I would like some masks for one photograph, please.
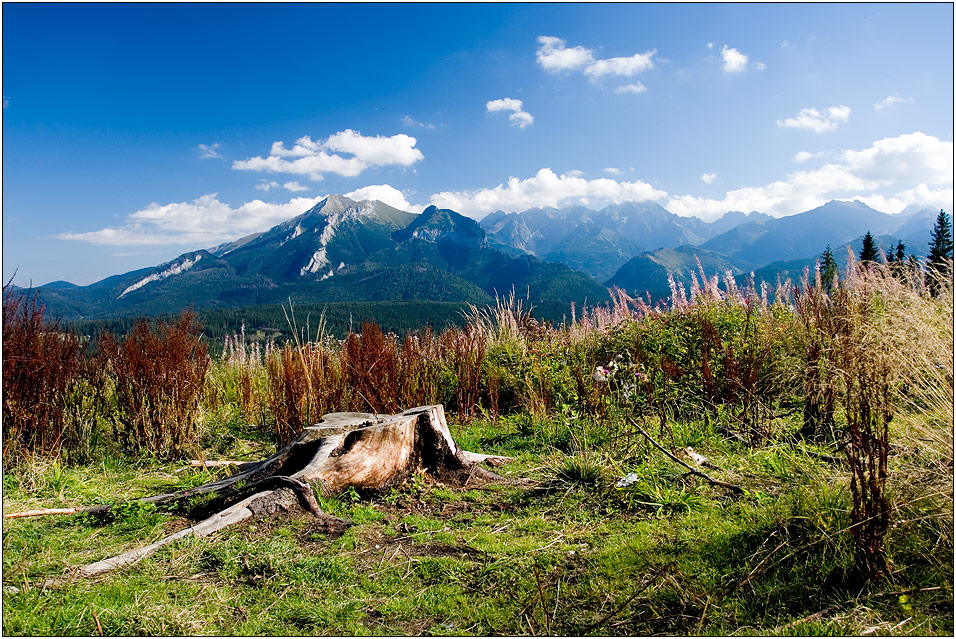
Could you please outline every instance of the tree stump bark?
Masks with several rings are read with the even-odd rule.
[[[138,501],[181,510],[201,522],[149,545],[94,563],[72,569],[67,576],[94,577],[136,562],[178,539],[189,536],[206,536],[247,519],[303,510],[320,520],[327,532],[342,532],[350,523],[324,513],[319,509],[315,491],[326,497],[352,487],[361,492],[374,493],[399,485],[413,473],[423,470],[443,482],[455,485],[476,485],[505,480],[497,474],[479,466],[484,461],[497,465],[510,458],[467,452],[458,446],[449,430],[442,405],[415,407],[397,415],[378,415],[363,413],[333,413],[325,415],[317,425],[307,428],[292,442],[267,459],[244,466],[232,476],[192,489],[145,498]],[[106,505],[77,510],[92,514],[107,515],[113,506]],[[46,583],[52,585],[62,582],[63,578]]]

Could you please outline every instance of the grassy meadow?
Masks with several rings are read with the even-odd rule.
[[[578,311],[572,321],[557,326],[539,321],[513,297],[489,309],[471,308],[462,327],[386,335],[371,322],[340,340],[313,325],[286,344],[251,342],[240,332],[214,348],[204,343],[192,317],[90,342],[50,324],[41,309],[7,291],[4,299],[3,513],[120,502],[109,521],[82,515],[10,519],[3,522],[3,632],[7,635],[409,635],[953,635],[953,276],[852,262],[835,283],[813,275],[759,290],[701,271],[688,292],[675,285],[666,307],[616,292],[611,306]],[[328,411],[391,412],[431,403],[443,403],[458,444],[468,450],[514,458],[496,471],[511,481],[475,488],[448,487],[421,473],[388,490],[366,495],[353,490],[320,498],[322,510],[353,522],[340,537],[320,533],[309,514],[253,521],[201,539],[185,538],[130,567],[102,577],[43,586],[70,568],[148,544],[191,524],[181,512],[158,510],[134,499],[200,485],[229,473],[228,468],[193,468],[188,460],[262,460]],[[711,483],[688,467],[735,488]]]

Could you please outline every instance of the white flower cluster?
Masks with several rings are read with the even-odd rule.
[[[596,365],[591,378],[598,384],[608,384],[608,390],[621,392],[625,397],[630,398],[636,395],[638,390],[638,384],[644,377],[637,364],[624,363],[622,355],[617,355],[605,365]]]

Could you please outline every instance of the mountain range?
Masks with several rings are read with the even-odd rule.
[[[113,276],[82,288],[60,281],[38,288],[41,298],[50,313],[67,320],[171,313],[188,306],[198,309],[298,302],[340,302],[402,300],[462,301],[479,305],[492,302],[495,295],[507,295],[512,289],[542,305],[596,303],[609,300],[607,289],[593,278],[561,264],[551,263],[491,241],[477,222],[450,210],[429,207],[419,214],[402,211],[378,201],[356,201],[332,194],[309,210],[266,231],[208,249],[191,251],[161,265]]]
[[[582,206],[560,208],[535,208],[519,213],[495,212],[482,219],[481,225],[493,240],[550,261],[561,262],[589,274],[602,281],[612,277],[622,265],[630,259],[659,248],[701,244],[718,234],[747,222],[759,223],[771,218],[761,213],[732,212],[709,224],[698,218],[676,216],[655,202],[617,204],[595,211]]]
[[[83,287],[58,280],[37,289],[50,313],[67,320],[173,313],[189,305],[197,309],[298,302],[347,302],[401,300],[457,301],[482,305],[513,291],[559,318],[572,304],[593,304],[608,300],[608,285],[658,298],[669,295],[668,274],[687,284],[699,260],[708,273],[729,271],[740,279],[750,273],[774,283],[779,272],[792,276],[814,262],[828,243],[838,257],[870,230],[888,251],[901,239],[911,254],[923,255],[936,213],[924,210],[898,215],[883,214],[859,202],[832,201],[816,209],[780,219],[757,212],[731,212],[712,222],[674,215],[656,203],[622,203],[595,210],[584,207],[536,208],[519,213],[493,212],[479,222],[450,210],[430,206],[420,214],[400,210],[378,201],[358,201],[332,194],[307,211],[268,230],[211,248],[190,251],[164,264],[117,275]]]

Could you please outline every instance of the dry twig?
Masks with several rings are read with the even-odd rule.
[[[678,458],[660,444],[639,425],[632,418],[628,417],[627,420],[633,426],[649,441],[672,460],[684,467],[693,475],[700,477],[714,485],[726,488],[737,494],[744,494],[745,490],[739,486],[718,480],[695,468],[687,464]]]

